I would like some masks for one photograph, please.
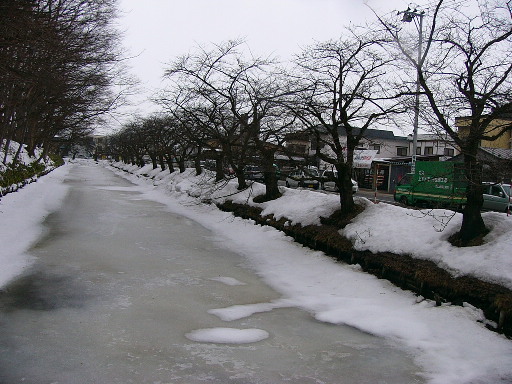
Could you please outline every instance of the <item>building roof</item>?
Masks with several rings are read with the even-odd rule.
[[[417,136],[417,140],[420,141],[434,141],[449,142],[453,142],[453,138],[452,140],[447,134],[440,134],[431,133],[427,134],[418,134]],[[413,135],[411,134],[407,136],[407,140],[412,141],[413,139]]]
[[[366,129],[363,135],[364,138],[371,139],[381,139],[392,140],[397,139],[392,131],[373,129]],[[345,136],[347,135],[344,127],[340,127],[340,133]],[[353,134],[357,135],[361,132],[359,128],[355,128]]]
[[[508,160],[512,160],[512,149],[493,148],[481,147],[480,149],[485,152],[496,157],[500,159]]]
[[[407,137],[395,136],[393,131],[384,130],[376,129],[366,129],[363,135],[364,138],[369,139],[402,140],[407,140]],[[302,131],[296,136],[300,137],[300,133],[307,132],[313,130],[315,130],[321,133],[326,131],[325,127],[320,125],[313,128]],[[347,136],[346,129],[343,126],[338,129],[341,136]],[[360,128],[353,128],[353,135],[358,135],[360,132]],[[292,137],[298,133],[291,133]]]

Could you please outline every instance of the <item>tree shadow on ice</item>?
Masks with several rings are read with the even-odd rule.
[[[50,311],[66,308],[81,308],[85,306],[86,301],[93,296],[87,292],[87,288],[73,277],[68,275],[47,273],[43,271],[36,271],[20,278],[10,284],[0,291],[0,310],[9,311],[21,310]]]

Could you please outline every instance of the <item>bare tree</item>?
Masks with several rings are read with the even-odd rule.
[[[366,130],[379,124],[392,113],[398,112],[396,95],[391,92],[384,81],[391,67],[389,58],[385,56],[382,47],[383,41],[367,31],[358,30],[348,31],[348,35],[339,39],[317,44],[305,49],[296,61],[299,71],[299,83],[302,90],[290,103],[290,107],[306,127],[309,132],[315,136],[317,143],[316,156],[331,165],[337,170],[338,177],[336,184],[340,192],[340,202],[342,211],[346,213],[353,212],[355,208],[352,192],[351,175],[352,177],[354,151],[364,137]]]
[[[427,25],[427,38],[425,46],[418,60],[403,37],[402,26],[391,20],[381,20],[381,23],[401,54],[416,71],[422,95],[429,107],[427,113],[435,118],[435,124],[447,133],[461,150],[464,157],[465,173],[468,180],[467,203],[464,209],[462,225],[456,240],[460,245],[468,245],[473,240],[487,233],[480,211],[483,203],[482,190],[482,165],[476,157],[481,140],[494,140],[511,128],[510,123],[496,124],[512,102],[512,16],[511,1],[493,1],[467,0],[456,4],[445,0],[439,0],[430,7],[425,17],[430,21]],[[456,117],[465,117],[464,121],[465,129],[457,129],[455,123]]]
[[[119,35],[113,24],[116,14],[115,6],[116,0],[92,1],[70,0],[47,0],[41,1],[13,0],[0,3],[0,139],[13,140],[26,144],[29,153],[33,153],[36,146],[49,147],[49,142],[57,135],[73,140],[84,136],[99,119],[120,103],[120,94],[112,91],[112,86],[122,79],[120,64]]]
[[[233,169],[237,178],[239,190],[247,188],[244,170],[245,166],[255,161],[257,154],[265,153],[265,156],[272,156],[272,160],[264,162],[267,171],[272,167],[273,153],[270,149],[272,137],[270,127],[276,128],[270,122],[273,108],[278,105],[276,101],[282,91],[271,72],[274,64],[272,60],[245,56],[241,49],[243,41],[238,40],[219,44],[210,50],[200,49],[197,54],[184,56],[170,65],[165,74],[167,78],[173,80],[173,87],[159,100],[170,110],[177,108],[191,117],[203,137],[207,137],[206,144],[218,157],[218,164],[226,161]],[[267,198],[276,198],[278,191],[276,177],[268,177]]]

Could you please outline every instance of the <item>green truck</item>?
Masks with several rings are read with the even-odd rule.
[[[463,164],[458,162],[438,161],[417,161],[415,167],[415,173],[407,174],[402,178],[395,189],[394,200],[406,205],[412,205],[436,207],[448,207],[460,210],[466,203],[466,194],[467,180],[464,174]]]

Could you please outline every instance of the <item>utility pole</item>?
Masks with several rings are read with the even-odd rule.
[[[419,35],[416,79],[416,84],[415,103],[414,110],[415,114],[414,119],[413,138],[412,159],[411,172],[415,174],[415,167],[417,155],[417,141],[419,121],[419,107],[420,85],[419,77],[420,77],[422,53],[423,37],[423,19],[425,11],[418,12],[417,8],[411,10],[409,6],[407,10],[397,13],[403,15],[402,20],[404,22],[411,22],[417,18],[420,20],[416,25]]]

